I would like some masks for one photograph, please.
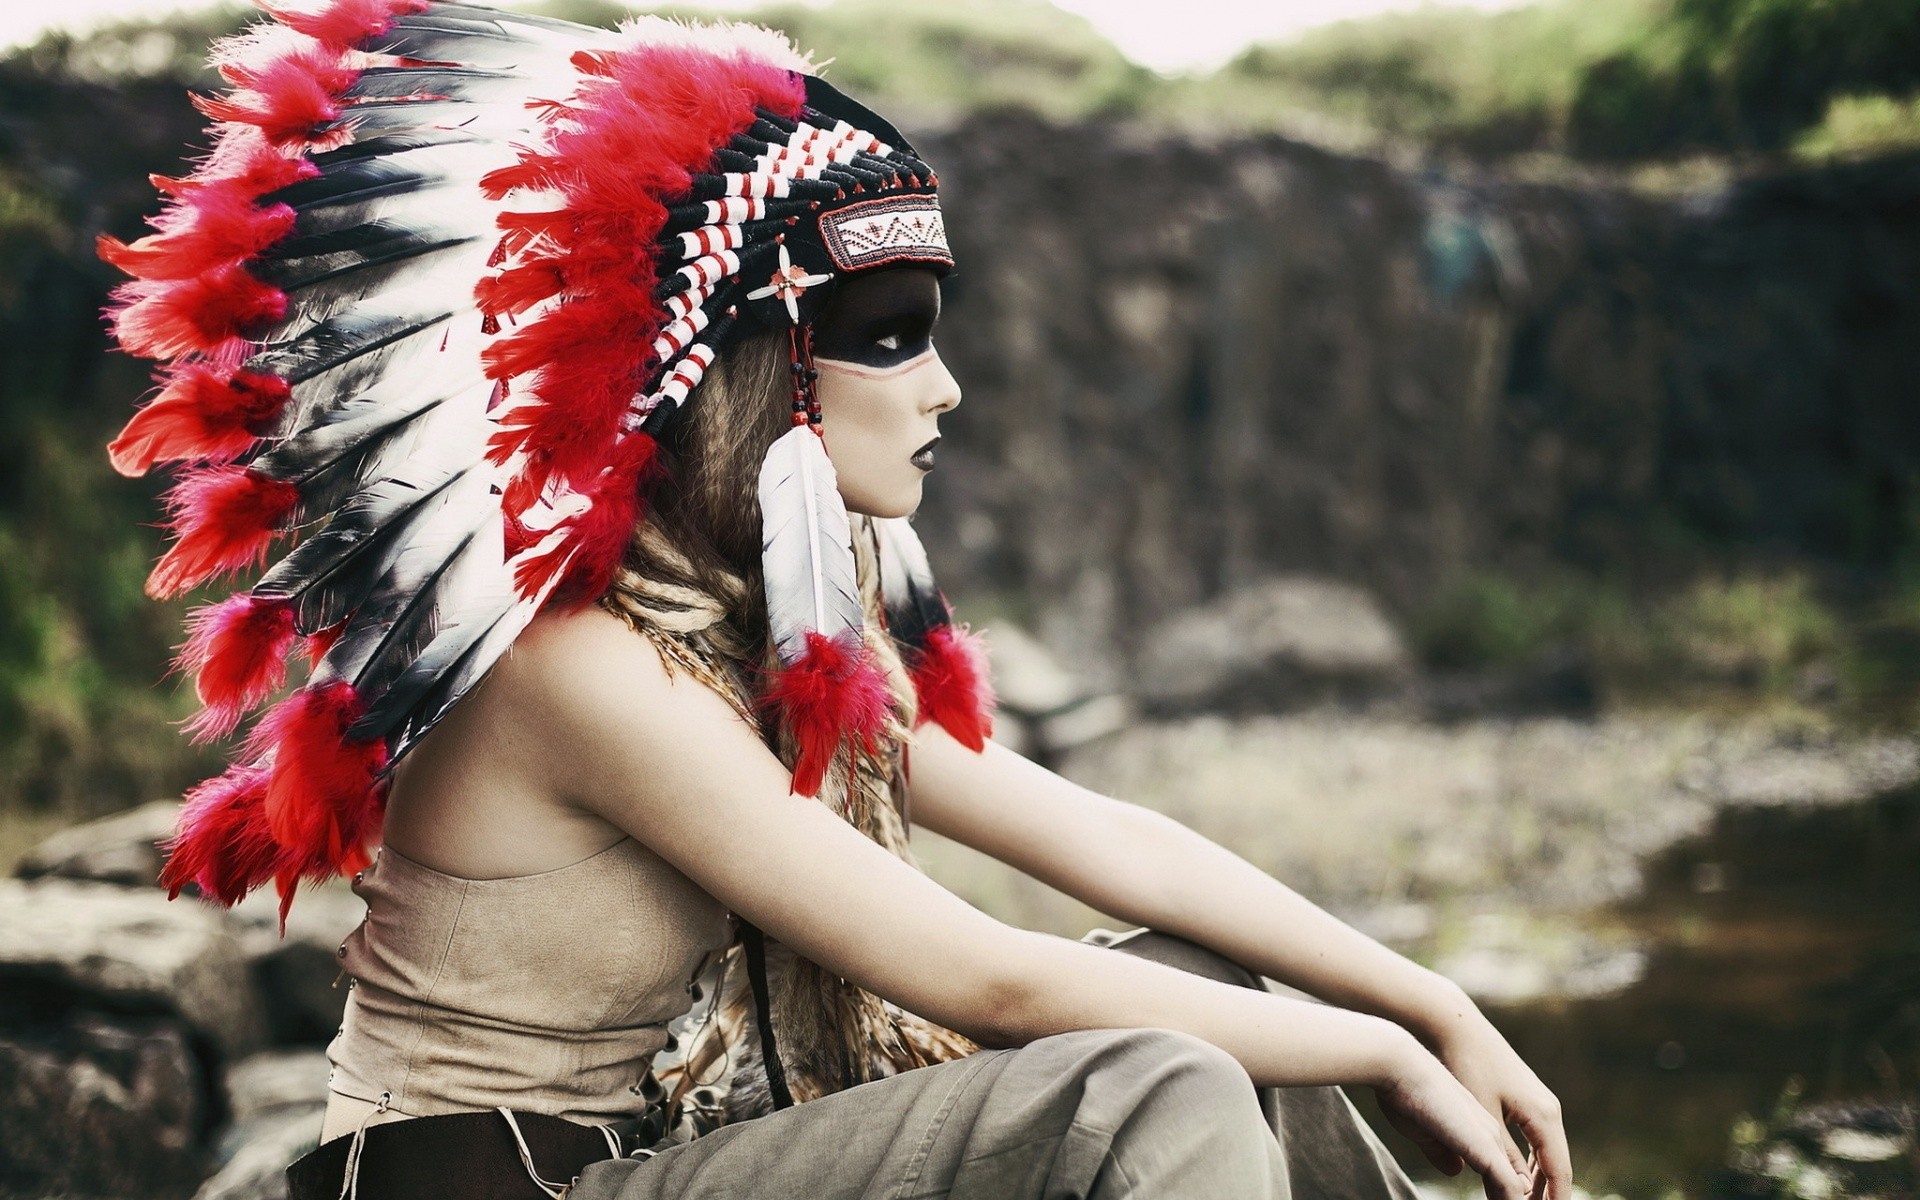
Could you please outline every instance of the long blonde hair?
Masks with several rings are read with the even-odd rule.
[[[769,445],[789,427],[786,391],[789,368],[784,336],[772,331],[745,339],[719,358],[685,412],[661,442],[667,476],[658,484],[603,605],[653,642],[671,672],[684,671],[721,695],[791,768],[795,750],[788,732],[760,712],[758,686],[773,663],[760,568],[759,465]],[[768,967],[780,1055],[794,1098],[803,1101],[854,1083],[971,1052],[972,1043],[913,1018],[800,956],[768,943]],[[829,769],[818,798],[867,836],[911,864],[904,818],[902,749],[915,717],[915,698],[906,670],[880,619],[877,547],[870,521],[856,514],[852,521],[857,572],[868,615],[867,639],[893,682],[894,712],[881,747],[875,753],[842,747]],[[723,999],[713,1038],[690,1048],[676,1098],[722,1060],[758,1062],[743,985]],[[758,1082],[737,1086],[728,1110],[737,1117],[765,1106]],[[728,971],[737,986],[745,972]]]

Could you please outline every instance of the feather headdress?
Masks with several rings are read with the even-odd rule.
[[[169,202],[140,240],[100,239],[100,255],[133,277],[116,290],[108,318],[123,349],[162,361],[158,392],[109,448],[121,472],[180,464],[165,504],[173,541],[147,581],[150,595],[173,597],[280,556],[251,587],[195,611],[181,658],[206,707],[191,725],[197,736],[225,736],[283,687],[288,655],[302,648],[314,664],[305,684],[257,717],[231,770],[190,794],[162,881],[229,904],[271,880],[285,913],[299,883],[357,870],[377,835],[389,769],[471,689],[543,606],[588,603],[605,593],[659,471],[655,441],[737,336],[752,326],[789,329],[794,359],[793,430],[774,444],[761,477],[769,613],[782,666],[766,700],[801,748],[794,787],[810,794],[838,746],[872,739],[884,720],[885,680],[864,646],[847,529],[812,392],[810,324],[838,276],[906,263],[950,269],[934,174],[890,125],[823,82],[782,36],[753,26],[634,19],[615,32],[439,0],[332,0],[295,9],[259,0],[274,19],[217,46],[213,59],[232,90],[194,102],[215,122],[213,149],[190,176],[154,180]],[[985,731],[985,682],[939,640],[949,621],[896,627],[923,689],[923,708],[975,746]],[[932,581],[897,583],[923,597]],[[925,566],[916,541],[902,561]]]

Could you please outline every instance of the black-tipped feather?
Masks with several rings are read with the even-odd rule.
[[[432,517],[437,501],[443,502],[449,488],[465,475],[463,470],[416,473],[413,477],[382,479],[367,488],[340,509],[324,529],[307,538],[265,574],[252,591],[257,597],[296,600],[296,628],[305,635],[333,627],[357,610],[406,545],[412,530]]]
[[[476,243],[474,237],[449,235],[442,231],[365,227],[326,237],[337,245],[358,240],[356,249],[266,261],[258,265],[257,275],[291,294],[297,294],[305,317],[310,313],[321,319],[342,311],[378,291],[408,287],[427,281],[436,270],[465,262],[472,257],[457,252]],[[312,246],[327,244],[316,239]]]
[[[492,608],[463,615],[456,623],[440,631],[431,642],[381,696],[377,697],[349,733],[356,738],[388,737],[395,762],[480,679],[523,628],[530,615],[527,604],[510,594],[497,599]]]
[[[349,679],[361,696],[376,698],[384,694],[442,631],[442,622],[467,609],[470,595],[463,595],[463,560],[472,555],[474,567],[488,567],[497,575],[502,569],[499,539],[479,537],[484,529],[498,529],[498,516],[454,500],[435,515],[449,518],[422,526],[377,582],[323,663],[328,675]]]
[[[325,373],[361,365],[369,373],[380,371],[387,364],[384,360],[408,341],[438,332],[456,311],[450,308],[414,313],[374,312],[368,306],[356,311],[339,313],[288,340],[271,346],[249,360],[248,369],[275,374],[295,385]],[[352,381],[343,378],[337,390],[348,391]],[[449,297],[450,301],[459,302],[463,297]]]
[[[879,542],[879,561],[882,603],[890,634],[901,644],[917,647],[923,645],[930,631],[952,624],[951,610],[937,585],[922,544],[906,518],[875,519],[873,523]]]

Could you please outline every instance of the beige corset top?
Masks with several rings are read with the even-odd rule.
[[[368,905],[366,920],[344,942],[340,957],[351,981],[343,1027],[328,1049],[331,1091],[370,1102],[390,1093],[389,1107],[400,1114],[420,1116],[507,1106],[585,1121],[612,1119],[643,1107],[636,1090],[667,1039],[666,1025],[690,1009],[693,978],[732,937],[724,906],[630,836],[579,862],[540,874],[473,881],[433,870],[384,847],[352,886]]]

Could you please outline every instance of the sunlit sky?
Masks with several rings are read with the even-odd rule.
[[[1162,71],[1203,70],[1219,65],[1249,43],[1283,39],[1318,25],[1351,18],[1422,7],[1430,0],[1056,0],[1060,7],[1084,15],[1133,60]],[[176,0],[62,0],[58,3],[37,3],[32,0],[0,0],[0,46],[30,41],[49,28],[80,30],[100,21],[136,15],[158,15],[196,6]],[[1453,0],[1458,4],[1485,9],[1516,7],[1527,0]],[[753,0],[725,0],[710,7],[729,9],[755,7]]]

